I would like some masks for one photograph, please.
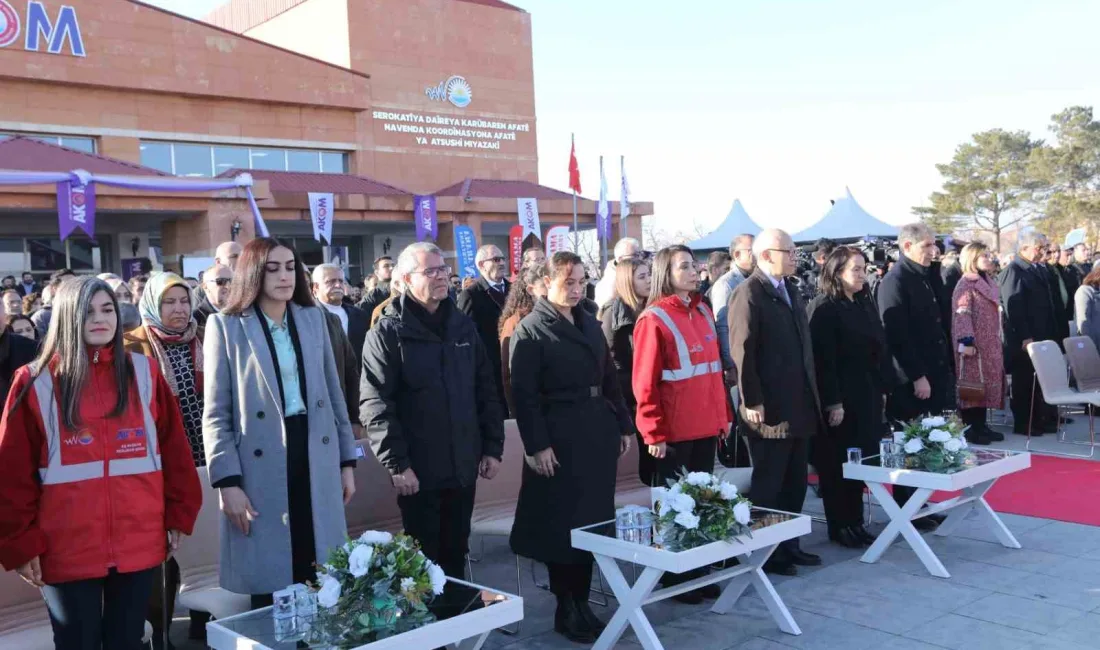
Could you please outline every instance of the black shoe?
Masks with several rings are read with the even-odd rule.
[[[866,545],[870,545],[874,543],[877,538],[877,536],[868,531],[862,524],[860,524],[851,527],[852,532]]]
[[[820,566],[822,563],[820,556],[803,551],[798,548],[788,548],[787,553],[788,557],[793,565],[806,566]]]
[[[555,615],[554,630],[572,642],[584,644],[592,644],[596,641],[596,637],[591,627],[585,619],[577,606],[576,602],[569,598],[559,598]]]
[[[702,603],[704,599],[699,589],[696,589],[673,596],[673,600],[684,604],[695,605]]]
[[[994,440],[988,433],[980,429],[976,429],[967,432],[966,437],[967,442],[970,443],[980,445],[990,445]]]
[[[710,584],[695,590],[695,591],[699,593],[704,600],[715,600],[721,596],[721,587],[717,584]]]
[[[998,442],[1006,440],[1004,434],[989,427],[985,426],[984,428],[986,435],[990,438],[995,442]]]
[[[775,575],[790,576],[797,576],[798,573],[797,568],[793,563],[773,560],[769,560],[763,565],[763,570],[767,573]]]
[[[860,549],[864,547],[862,540],[858,538],[850,527],[839,527],[835,528],[829,528],[828,533],[829,540],[847,548]]]
[[[917,519],[912,522],[913,526],[920,532],[930,532],[935,530],[940,523],[931,518],[931,516],[928,516]]]
[[[194,611],[189,611],[190,623],[188,639],[206,642],[207,637],[206,623],[211,620],[211,616],[208,612]]]
[[[582,618],[597,637],[601,634],[606,627],[606,625],[594,612],[591,607],[587,597],[580,599],[575,599],[574,602]]]

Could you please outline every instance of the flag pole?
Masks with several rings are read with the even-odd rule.
[[[599,215],[597,215],[597,231],[598,239],[602,240],[601,253],[601,269],[606,268],[607,264],[608,251],[607,246],[610,235],[611,217],[611,212],[610,207],[606,200],[606,183],[605,174],[603,166],[603,157],[601,154],[600,159],[601,189],[601,195],[600,199],[602,208],[607,211],[606,220],[606,224],[604,228],[600,228],[599,219]]]
[[[573,211],[573,252],[579,254],[578,224],[577,209],[577,194],[575,186],[570,189],[572,189],[573,199],[572,203]],[[575,153],[575,134],[571,133],[571,148]]]
[[[621,197],[620,204],[620,224],[619,231],[621,239],[626,237],[626,222],[625,220],[628,215],[624,214],[622,208],[627,205],[627,197]],[[625,179],[625,155],[620,155],[620,163],[621,179]],[[621,180],[620,193],[625,189],[625,181]]]

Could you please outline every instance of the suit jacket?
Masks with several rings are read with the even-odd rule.
[[[748,434],[767,438],[808,437],[821,433],[823,426],[815,374],[812,344],[805,306],[796,287],[788,279],[784,279],[790,305],[781,297],[768,276],[758,269],[734,291],[729,309],[730,350],[738,375],[742,409],[764,405],[764,425],[752,425],[743,418],[742,425]]]
[[[1030,263],[1017,256],[1005,268],[1000,277],[1000,295],[1006,356],[1006,363],[1012,364],[1013,358],[1019,358],[1022,353],[1022,342],[1028,339],[1035,341],[1055,340],[1059,332],[1058,318],[1050,291],[1049,275],[1044,266]]]
[[[325,317],[341,387],[347,404],[348,415],[350,423],[354,425],[359,425],[359,375],[360,361],[359,356],[355,354],[348,336],[344,333],[342,324],[338,316],[322,308],[322,313]]]
[[[492,290],[484,277],[479,277],[476,284],[458,294],[457,307],[473,320],[476,328],[484,344],[494,371],[494,378],[497,385],[500,404],[506,404],[501,373],[501,352],[498,331],[498,322],[511,284],[504,280],[504,294]]]
[[[878,289],[878,305],[895,371],[894,384],[902,390],[908,390],[905,386],[923,377],[933,384],[937,395],[941,393],[938,387],[948,381],[952,374],[951,346],[948,340],[950,324],[943,321],[945,307],[938,270],[924,267],[903,256],[883,278]]]
[[[347,337],[350,343],[351,348],[354,352],[357,364],[361,364],[364,343],[366,334],[370,327],[370,315],[355,306],[344,304],[342,306],[348,318],[348,326]]]
[[[262,515],[253,521],[250,536],[243,535],[224,517],[220,517],[220,587],[241,594],[270,593],[294,582],[289,550],[291,546],[290,531],[284,520],[288,512],[286,435],[280,382],[260,318],[250,309],[239,315],[215,314],[208,318],[204,343],[204,440],[211,484],[237,475],[255,510]],[[302,392],[307,407],[310,484],[316,558],[327,558],[332,549],[346,542],[347,531],[342,500],[341,464],[356,460],[356,449],[325,318],[320,308],[288,305],[301,345]]]

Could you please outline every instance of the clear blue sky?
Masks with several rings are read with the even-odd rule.
[[[990,128],[1023,129],[1045,138],[1050,115],[1069,105],[1100,105],[1100,38],[1100,3],[1090,0],[877,2],[870,0],[680,0],[511,0],[532,13],[541,182],[566,187],[569,134],[575,131],[585,194],[594,197],[598,189],[598,155],[606,156],[611,197],[618,199],[618,156],[625,155],[634,200],[654,200],[662,229],[690,231],[694,222],[707,229],[720,223],[737,197],[760,224],[797,230],[816,221],[847,185],[867,211],[894,224],[913,219],[908,211],[941,185],[934,164],[949,160],[955,147],[972,133]],[[153,4],[201,17],[221,0],[153,0]]]

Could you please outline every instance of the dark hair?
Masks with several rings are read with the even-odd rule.
[[[40,301],[42,297],[40,292],[33,292],[23,297],[22,301],[24,314],[28,314],[31,313],[33,305],[36,301]]]
[[[846,297],[841,276],[846,265],[852,257],[860,256],[865,259],[862,252],[853,247],[841,246],[834,249],[827,257],[819,277],[819,291],[824,294],[834,299]]]
[[[12,327],[15,321],[24,320],[30,323],[34,336],[34,340],[38,341],[38,331],[30,317],[23,314],[16,314],[12,315],[8,315],[6,319],[6,331],[10,334],[14,334]]]
[[[836,242],[829,238],[822,237],[815,243],[814,252],[817,253],[822,253],[826,256],[830,255],[837,247]]]
[[[239,315],[252,307],[262,293],[268,255],[276,248],[282,247],[292,251],[295,267],[295,285],[291,302],[304,307],[314,307],[315,303],[310,291],[310,284],[298,252],[288,243],[272,237],[254,238],[244,246],[236,267],[228,301],[223,313],[233,315]]]
[[[1086,275],[1082,281],[1082,285],[1088,285],[1094,288],[1100,289],[1100,264],[1098,264],[1093,266],[1092,270]]]
[[[127,285],[133,293],[135,287],[138,282],[143,282],[147,283],[149,278],[148,275],[143,274],[139,274],[131,277],[127,284]]]
[[[544,276],[553,279],[561,277],[571,272],[576,265],[583,265],[582,259],[577,255],[569,251],[559,251],[548,259]]]
[[[14,283],[16,279],[14,275],[3,276],[2,280],[7,280],[9,279],[13,281],[13,283]]]
[[[377,269],[379,265],[382,261],[393,261],[392,257],[388,255],[384,255],[375,259],[373,263],[373,269]]]
[[[25,271],[21,273],[20,279],[22,279],[22,276],[29,275],[33,276],[32,277],[32,281],[34,276],[32,272],[28,270]]]
[[[527,290],[528,286],[541,281],[548,273],[546,264],[537,264],[523,270],[511,285],[505,303],[498,321],[498,336],[501,331],[505,322],[514,314],[518,314],[521,319],[532,311],[536,300]]]
[[[726,251],[714,251],[709,254],[707,258],[706,266],[712,282],[716,280],[719,275],[717,271],[720,266],[727,263],[732,263],[732,258]]]
[[[673,245],[663,248],[657,252],[652,265],[651,286],[650,296],[647,302],[647,306],[675,293],[672,283],[672,262],[675,256],[680,253],[686,253],[694,259],[693,252],[689,247],[682,245]]]

